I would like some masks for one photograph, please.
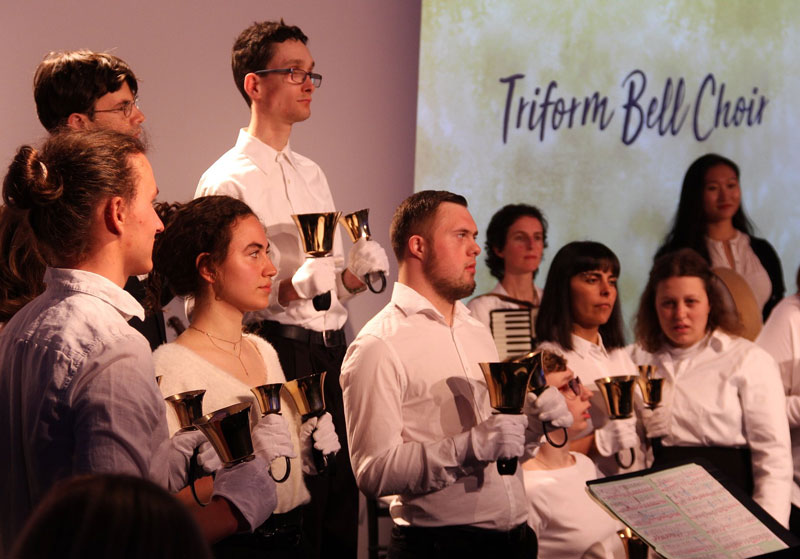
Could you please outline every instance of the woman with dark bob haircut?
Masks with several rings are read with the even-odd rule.
[[[269,245],[264,226],[245,202],[228,196],[206,196],[184,204],[174,204],[165,213],[166,228],[156,243],[154,257],[156,276],[163,276],[175,295],[195,299],[190,325],[174,342],[160,346],[153,355],[157,375],[162,375],[160,387],[165,397],[192,390],[206,390],[202,404],[204,414],[239,402],[251,402],[254,450],[268,463],[275,478],[283,481],[277,484],[277,504],[274,514],[252,534],[234,535],[213,546],[216,558],[264,556],[280,558],[297,558],[307,556],[309,546],[303,535],[302,506],[311,500],[303,473],[312,476],[317,473],[312,456],[312,446],[329,455],[341,448],[329,413],[303,421],[293,402],[282,396],[281,414],[268,414],[263,417],[251,389],[260,385],[286,382],[276,351],[265,339],[243,332],[244,313],[267,307],[276,269],[269,256]],[[174,410],[168,410],[167,419],[170,433],[179,431],[181,427]]]
[[[36,559],[60,557],[66,559],[106,558],[129,559],[211,559],[211,552],[198,527],[187,508],[154,483],[131,476],[105,474],[72,478],[55,485],[38,506],[19,537],[10,556],[16,559]]]
[[[687,171],[683,181],[679,204],[669,232],[657,252],[656,257],[681,248],[691,248],[699,254],[713,267],[731,268],[743,277],[751,288],[765,321],[773,307],[781,300],[785,291],[782,268],[777,253],[768,241],[753,236],[753,226],[745,213],[741,202],[740,173],[738,166],[728,158],[712,153],[703,156],[694,161]]]
[[[649,439],[654,439],[653,452],[655,466],[677,460],[705,458],[734,481],[780,523],[788,527],[791,494],[792,462],[784,393],[778,368],[771,356],[755,344],[736,335],[739,321],[724,310],[714,274],[704,259],[690,248],[662,255],[656,260],[641,298],[636,323],[637,342],[632,351],[632,359],[639,365],[655,365],[665,384],[661,405],[653,411],[641,410],[643,426]]]
[[[605,405],[594,381],[607,376],[636,374],[636,368],[623,348],[625,344],[621,308],[617,293],[617,280],[620,270],[619,260],[609,248],[600,243],[589,241],[570,242],[560,249],[551,263],[539,312],[536,321],[536,335],[540,349],[547,349],[565,355],[569,367],[593,392],[591,413],[594,431],[590,428],[577,440],[571,440],[571,449],[590,455],[604,474],[611,475],[621,470],[613,456],[619,451],[640,446],[635,419],[609,421]],[[639,468],[643,463],[643,456],[636,452],[636,458],[627,469]]]
[[[547,222],[541,211],[534,206],[523,204],[511,204],[503,207],[493,215],[487,228],[486,251],[486,261],[491,273],[499,281],[491,292],[475,297],[469,302],[468,306],[474,317],[490,327],[497,341],[499,332],[495,327],[493,318],[501,319],[494,311],[499,311],[526,309],[530,311],[532,325],[541,299],[542,291],[533,283],[542,259],[543,251],[547,246]],[[516,353],[524,353],[531,349],[529,345]],[[497,347],[504,354],[502,342]]]

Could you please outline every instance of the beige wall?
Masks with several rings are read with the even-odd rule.
[[[327,174],[338,207],[346,212],[369,206],[371,225],[376,239],[388,249],[388,225],[395,206],[413,191],[414,147],[420,11],[420,0],[277,1],[239,0],[233,2],[172,0],[59,2],[49,1],[0,6],[0,164],[4,172],[18,144],[38,141],[46,134],[37,120],[32,95],[32,74],[47,51],[83,48],[111,51],[127,61],[140,79],[140,98],[152,147],[150,155],[163,200],[184,201],[192,197],[199,175],[220,155],[234,144],[238,128],[247,125],[249,112],[232,81],[229,59],[233,40],[242,29],[254,21],[284,17],[288,24],[299,25],[310,38],[309,46],[324,81],[314,99],[311,120],[296,126],[292,138],[293,148],[317,161]],[[351,303],[351,328],[356,332],[388,299],[388,290],[382,296],[364,294]]]

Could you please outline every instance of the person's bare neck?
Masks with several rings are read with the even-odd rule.
[[[238,340],[242,335],[243,313],[225,302],[218,300],[211,294],[198,296],[192,315],[191,326],[203,332],[207,332],[216,337],[233,342]]]
[[[423,271],[414,272],[407,267],[401,266],[398,272],[398,282],[403,284],[409,287],[427,299],[443,316],[447,324],[452,326],[455,306],[455,301],[449,301],[440,295],[425,277]]]
[[[600,340],[599,331],[599,327],[594,327],[586,328],[576,323],[573,323],[572,332],[573,334],[594,344],[599,345]]]
[[[251,114],[251,119],[247,131],[252,136],[258,139],[278,151],[282,150],[288,144],[292,128],[291,124],[278,122],[272,120],[260,115],[257,111],[253,110]]]
[[[555,447],[548,443],[541,445],[534,459],[525,463],[524,468],[531,470],[552,470],[565,468],[571,466],[575,463],[574,457],[570,454],[568,444],[560,448]]]
[[[525,301],[534,302],[535,298],[534,293],[533,273],[513,274],[506,273],[503,278],[501,284],[508,294],[510,296],[516,299]]]
[[[721,221],[707,224],[706,231],[707,236],[712,239],[718,241],[727,241],[732,239],[736,236],[737,230],[733,225],[732,220]]]

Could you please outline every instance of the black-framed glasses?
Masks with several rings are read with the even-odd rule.
[[[93,109],[91,113],[102,113],[121,112],[127,118],[131,116],[134,107],[138,107],[138,96],[131,101],[125,101],[119,106],[115,108],[102,110]]]
[[[570,392],[566,391],[565,397],[569,399],[574,399],[580,396],[582,392],[582,384],[580,378],[576,376],[569,380],[566,385],[570,390],[572,394]]]
[[[301,84],[305,83],[306,79],[310,79],[315,88],[321,87],[322,75],[317,73],[309,72],[296,68],[287,68],[285,69],[268,69],[255,71],[254,74],[259,75],[263,75],[271,73],[277,73],[288,74],[290,83]]]

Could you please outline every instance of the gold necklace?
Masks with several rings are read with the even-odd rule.
[[[231,341],[215,336],[204,330],[198,328],[190,324],[189,328],[207,336],[212,345],[224,352],[235,356],[239,362],[246,376],[249,377],[249,373],[241,357],[243,345],[243,334],[240,334],[239,340],[235,341]],[[232,345],[232,351],[229,351],[219,345],[214,341],[215,339]]]

